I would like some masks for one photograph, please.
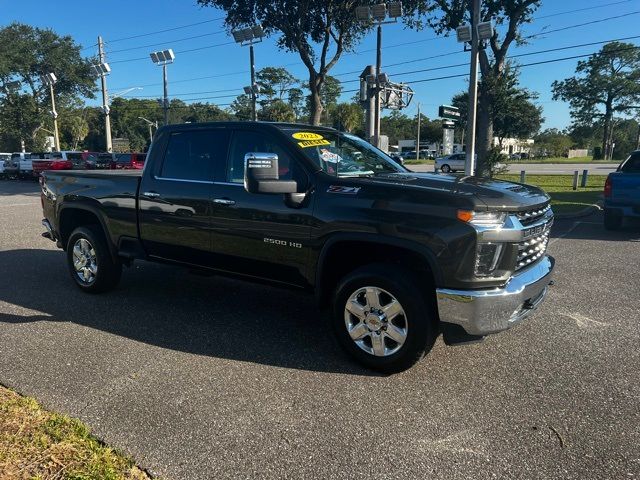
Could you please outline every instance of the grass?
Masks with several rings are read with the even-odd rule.
[[[423,165],[421,164],[428,165],[432,165],[434,164],[434,160],[428,159],[424,159],[416,160],[418,159],[415,159],[411,160],[405,160],[404,163],[406,165],[419,165],[417,164]]]
[[[23,397],[8,389],[0,386],[0,479],[27,479],[50,480],[57,479],[80,480],[98,479],[113,480],[126,479],[145,480],[151,477],[134,465],[133,461],[104,445],[90,433],[88,427],[78,420],[44,410],[34,399]]]
[[[579,186],[577,190],[572,189],[573,175],[527,175],[525,182],[528,184],[538,186],[545,190],[551,196],[554,212],[559,213],[571,213],[576,212],[599,201],[602,195],[606,176],[593,175],[588,177],[588,181],[587,186],[583,188]],[[519,175],[503,174],[497,178],[517,182],[521,181]],[[581,178],[580,177],[578,185],[580,185]]]
[[[534,163],[555,164],[566,164],[589,163],[619,163],[619,161],[613,160],[609,161],[599,160],[595,160],[591,157],[577,157],[573,158],[557,157],[552,157],[550,158],[535,158],[516,160],[509,160],[509,163]]]

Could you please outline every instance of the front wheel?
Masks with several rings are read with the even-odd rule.
[[[77,228],[70,235],[67,245],[67,260],[69,271],[76,285],[82,290],[89,293],[99,293],[113,289],[119,282],[122,270],[122,264],[118,261],[114,261],[106,243],[102,230],[94,224]]]
[[[441,171],[444,173],[449,173],[451,170],[450,166],[446,164],[441,167]]]
[[[421,283],[409,271],[394,265],[376,264],[359,268],[344,278],[335,292],[332,320],[334,331],[340,343],[346,351],[364,366],[387,373],[399,372],[410,367],[423,357],[432,347],[437,335],[435,314],[427,299],[427,294],[416,286]]]

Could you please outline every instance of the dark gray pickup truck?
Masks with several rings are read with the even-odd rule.
[[[331,129],[294,124],[225,122],[221,123],[173,125],[161,128],[154,140],[143,171],[104,172],[90,171],[45,172],[41,178],[45,234],[64,249],[73,282],[85,292],[102,292],[116,287],[123,267],[137,260],[165,262],[313,292],[321,306],[329,308],[332,328],[345,349],[365,366],[388,372],[406,369],[427,353],[440,333],[447,344],[470,342],[504,330],[526,318],[543,301],[552,277],[554,259],[545,254],[553,218],[548,196],[538,188],[496,180],[440,174],[415,174],[357,137]]]

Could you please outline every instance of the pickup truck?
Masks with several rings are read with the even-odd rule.
[[[606,179],[604,191],[604,225],[607,230],[616,230],[621,228],[625,218],[640,218],[640,149],[632,153],[618,168],[616,172],[610,173]]]
[[[155,135],[143,170],[43,172],[41,180],[45,235],[66,251],[66,260],[73,282],[86,293],[104,292],[117,286],[123,266],[139,260],[169,263],[313,292],[341,345],[358,361],[370,368],[393,373],[407,368],[425,355],[441,333],[446,344],[475,342],[490,334],[506,330],[529,316],[543,300],[552,281],[554,258],[545,255],[553,218],[549,197],[537,187],[483,178],[412,172],[358,137],[327,128],[296,124],[257,122],[224,122],[164,126]]]

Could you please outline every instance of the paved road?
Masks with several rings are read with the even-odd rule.
[[[304,295],[217,278],[198,277],[170,267],[141,263],[126,271],[116,292],[92,297],[78,291],[67,276],[62,253],[40,235],[40,208],[34,185],[0,182],[0,382],[41,400],[46,406],[85,420],[103,440],[133,455],[141,465],[170,479],[270,478],[463,479],[471,478],[624,479],[640,477],[640,383],[640,316],[638,309],[640,230],[636,227],[614,234],[603,231],[598,216],[571,223],[557,222],[551,252],[557,259],[557,282],[542,310],[534,318],[481,344],[451,348],[438,342],[428,358],[406,373],[387,377],[373,375],[350,362],[334,343],[310,298]]]
[[[590,175],[607,175],[617,169],[619,163],[594,163],[572,164],[543,164],[523,163],[525,164],[510,163],[508,166],[508,172],[518,174],[523,170],[530,174],[573,174],[577,169],[581,175],[583,170],[588,169]],[[410,165],[407,167],[416,172],[432,172],[434,168],[433,165]]]

